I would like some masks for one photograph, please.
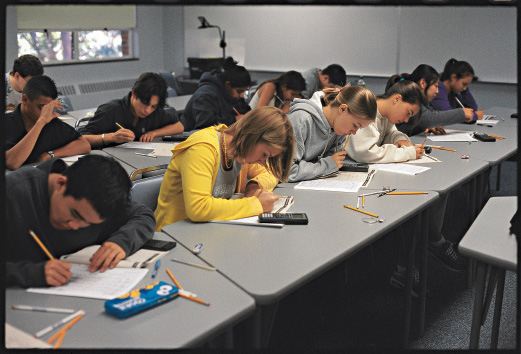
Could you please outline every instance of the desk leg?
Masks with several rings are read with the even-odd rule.
[[[477,272],[475,292],[474,304],[470,337],[470,342],[469,349],[478,349],[481,323],[482,310],[484,295],[487,272],[487,265],[481,262],[477,262]]]
[[[491,337],[491,349],[497,349],[499,332],[500,322],[502,309],[503,297],[505,281],[505,273],[506,273],[505,269],[498,269],[498,279],[496,291],[496,295],[493,321]]]
[[[495,267],[490,266],[489,277],[485,294],[485,298],[483,306],[481,321],[481,326],[483,326],[487,317],[489,308],[497,282],[499,269]]]
[[[408,256],[406,270],[406,275],[405,298],[405,303],[404,334],[404,338],[403,344],[404,348],[408,348],[409,343],[410,327],[411,305],[411,299],[412,283],[413,281],[412,276],[412,272],[414,264],[415,251],[416,243],[416,235],[413,234],[410,238],[410,243],[408,252]],[[417,219],[418,223],[420,219],[418,216]],[[419,229],[415,228],[417,230]]]
[[[258,306],[254,315],[254,326],[253,345],[255,349],[267,348],[269,341],[273,324],[278,307],[278,302],[268,305],[262,305]]]
[[[502,164],[500,162],[497,166],[497,173],[496,186],[496,190],[499,191],[500,187],[501,170],[501,168]]]
[[[429,210],[425,209],[422,213],[421,217],[421,221],[420,248],[420,267],[419,271],[420,273],[419,316],[419,335],[421,338],[424,334],[425,322],[426,294],[427,286],[427,276],[428,254],[428,250]]]

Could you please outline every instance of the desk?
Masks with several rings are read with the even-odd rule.
[[[152,149],[141,149],[123,148],[115,146],[116,147],[109,147],[102,149],[102,151],[131,166],[135,169],[141,169],[170,163],[171,156],[157,156],[157,158],[140,155],[136,155],[136,152],[148,154],[147,153],[151,153]],[[175,142],[165,142],[165,144],[172,144]]]
[[[65,123],[73,127],[75,127],[77,120],[76,118],[70,115],[66,114],[65,115],[61,115],[57,118],[63,121]]]
[[[39,294],[27,292],[19,288],[7,288],[6,293],[5,322],[29,333],[34,333],[66,316],[62,314],[20,311],[11,309],[11,304],[26,304],[77,309],[84,309],[87,313],[78,323],[67,332],[62,348],[83,348],[170,349],[200,346],[253,314],[255,307],[254,300],[244,292],[216,271],[208,271],[172,262],[170,258],[174,258],[200,264],[205,264],[179,243],[170,253],[163,257],[161,267],[153,281],[151,277],[152,265],[149,272],[137,287],[141,287],[158,280],[172,283],[165,270],[169,268],[181,285],[188,290],[195,293],[204,300],[212,304],[208,307],[180,297],[131,317],[123,320],[106,314],[104,310],[104,300]],[[153,238],[170,240],[168,236],[157,232]],[[55,331],[43,337],[46,341]]]
[[[515,109],[502,107],[493,107],[489,109],[485,109],[483,113],[491,115],[496,115],[498,120],[501,121],[497,124],[502,124],[506,126],[517,127],[519,118],[513,118],[512,119],[511,114],[516,113],[520,112],[519,111]],[[501,117],[506,120],[504,122],[501,118]]]
[[[186,95],[169,97],[166,100],[167,104],[171,107],[175,108],[180,118],[189,100],[192,96],[191,93],[190,95]]]
[[[69,115],[77,119],[78,120],[86,117],[90,114],[91,115],[93,115],[97,109],[97,107],[92,107],[94,108],[83,109],[81,110],[69,111],[68,114]]]
[[[458,249],[461,254],[477,260],[477,274],[473,315],[470,342],[470,349],[477,349],[479,344],[480,328],[486,317],[495,282],[497,282],[496,298],[493,322],[491,344],[492,350],[497,348],[505,275],[505,269],[516,271],[517,267],[517,245],[515,236],[509,234],[510,221],[517,209],[517,197],[492,197],[487,203],[478,217],[460,242]],[[488,270],[487,265],[491,266],[491,273],[486,296],[485,298],[485,288]]]
[[[196,243],[203,242],[206,248],[197,256],[215,267],[224,275],[253,297],[258,305],[255,316],[254,347],[267,347],[272,322],[278,303],[282,298],[324,272],[339,264],[361,249],[367,246],[410,218],[417,217],[421,224],[423,236],[427,237],[428,209],[439,196],[436,192],[415,196],[398,196],[391,198],[366,198],[366,210],[386,218],[384,223],[366,224],[362,220],[366,215],[344,208],[345,204],[356,206],[357,194],[351,193],[294,190],[293,184],[283,184],[274,191],[279,195],[295,195],[295,204],[291,207],[291,212],[306,212],[309,218],[309,225],[287,225],[280,229],[212,223],[194,223],[186,219],[165,227],[163,231],[186,247],[191,249]],[[400,209],[396,208],[396,202],[404,206]],[[426,239],[424,243],[425,261],[426,259]],[[408,336],[408,327],[404,335]]]

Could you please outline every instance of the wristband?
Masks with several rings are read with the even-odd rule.
[[[105,134],[103,133],[101,137],[102,139],[102,146],[106,145],[105,144],[105,140],[104,137],[105,139]]]

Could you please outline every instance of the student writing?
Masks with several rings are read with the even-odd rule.
[[[473,109],[473,116],[472,121],[478,120],[483,118],[483,111],[479,110],[476,102],[469,88],[474,76],[474,71],[471,65],[465,61],[459,61],[453,58],[448,60],[441,75],[439,85],[439,92],[432,101],[431,104],[436,110],[443,111],[459,108],[462,106]]]
[[[472,108],[463,108],[459,107],[445,111],[438,111],[429,103],[421,106],[421,119],[417,116],[412,117],[408,122],[403,122],[396,125],[397,129],[405,133],[409,136],[415,135],[424,132],[432,132],[436,134],[445,134],[443,126],[453,124],[472,121],[474,112]],[[428,103],[432,101],[438,93],[439,75],[435,69],[431,66],[426,64],[421,64],[410,74],[403,73],[398,77],[415,82],[422,89]]]
[[[166,225],[188,218],[193,221],[226,220],[252,216],[271,211],[278,197],[271,192],[279,180],[286,181],[289,173],[294,146],[293,130],[287,117],[280,109],[273,107],[259,107],[249,112],[240,120],[230,126],[219,125],[206,128],[192,134],[189,138],[172,149],[173,155],[162,182],[155,214],[157,221],[157,231]],[[231,200],[233,193],[244,193],[244,198]]]
[[[7,223],[5,228],[7,285],[24,287],[39,286],[61,286],[71,278],[70,264],[57,259],[62,255],[73,253],[89,245],[102,244],[94,255],[88,268],[92,272],[115,267],[120,260],[135,252],[149,239],[153,237],[155,222],[152,211],[143,205],[130,201],[129,196],[131,183],[124,169],[113,159],[98,155],[86,155],[69,167],[60,159],[51,159],[35,167],[24,167],[6,176],[6,187],[9,192],[6,196]],[[29,234],[31,229],[55,258],[51,261]]]
[[[346,73],[344,68],[337,64],[332,64],[323,69],[317,68],[312,68],[302,73],[306,83],[306,89],[302,91],[302,96],[305,98],[311,98],[315,92],[328,88],[340,88],[346,86]]]
[[[72,127],[58,119],[59,113],[55,113],[54,109],[61,107],[60,101],[56,100],[57,96],[56,85],[52,79],[44,75],[38,75],[28,80],[23,89],[22,102],[14,111],[6,114],[6,134],[5,149],[6,167],[13,170],[24,164],[39,162],[55,157],[63,157],[89,153],[91,149],[87,140]]]
[[[237,65],[237,63],[229,56],[224,63],[222,72],[215,70],[207,73],[203,73],[199,82],[199,86],[186,105],[181,121],[186,131],[200,129],[219,124],[231,125],[251,109],[244,101],[244,92],[248,89],[251,84],[251,80],[249,72],[242,66]]]
[[[150,142],[156,137],[179,134],[184,130],[175,109],[171,108],[168,112],[164,109],[167,95],[167,83],[158,73],[147,72],[140,75],[128,95],[120,99],[113,100],[99,106],[94,115],[85,126],[80,129],[93,148],[100,148],[104,146],[118,144],[137,140],[143,142]]]
[[[419,115],[421,105],[425,103],[425,98],[419,86],[414,82],[402,79],[396,75],[389,79],[388,89],[384,94],[376,96],[378,109],[375,121],[365,128],[360,130],[357,135],[352,136],[346,148],[348,156],[358,162],[375,163],[400,162],[418,158],[423,155],[424,149],[419,145],[413,146],[408,136],[397,129],[395,124],[406,122],[414,115]]]
[[[358,129],[365,127],[374,121],[376,114],[376,100],[373,94],[365,88],[357,86],[341,89],[327,89],[322,92],[317,92],[311,100],[297,99],[291,103],[289,117],[294,131],[296,148],[289,178],[289,182],[312,179],[318,176],[325,175],[340,170],[346,154],[343,148],[347,135],[356,133]]]
[[[301,74],[295,71],[289,71],[276,78],[264,81],[256,90],[249,104],[251,108],[254,108],[262,106],[272,106],[281,108],[284,113],[289,113],[289,105],[292,100],[296,98],[302,98],[301,92],[306,89],[306,83]]]

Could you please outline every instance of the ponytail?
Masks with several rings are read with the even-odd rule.
[[[451,57],[447,62],[441,75],[440,80],[442,81],[450,79],[453,74],[455,74],[457,79],[460,79],[470,75],[471,76],[475,76],[473,67],[468,62],[464,61],[459,61]]]
[[[251,78],[249,72],[242,66],[237,65],[237,62],[231,57],[227,57],[222,66],[223,70],[220,74],[221,80],[223,83],[230,82],[230,85],[235,88],[238,87],[249,87],[251,84]]]

